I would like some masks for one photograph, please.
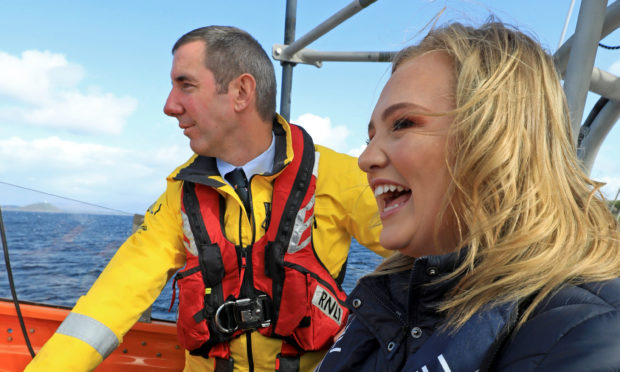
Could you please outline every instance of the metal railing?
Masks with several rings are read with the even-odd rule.
[[[608,6],[606,0],[581,1],[575,33],[562,44],[554,55],[557,68],[564,80],[564,88],[571,116],[571,124],[578,149],[578,153],[586,171],[590,172],[601,145],[620,116],[620,82],[617,76],[594,66],[599,41],[620,26],[620,2],[615,2]],[[374,62],[389,62],[396,51],[366,52],[317,51],[305,47],[378,0],[355,0],[295,41],[295,31],[297,0],[287,0],[284,44],[273,44],[272,57],[282,63],[282,80],[280,113],[289,121],[290,114],[293,69],[296,64],[309,64],[320,68],[324,61]],[[601,99],[582,124],[583,113],[588,92],[600,95]]]

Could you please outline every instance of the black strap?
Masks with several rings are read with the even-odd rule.
[[[205,294],[205,318],[209,319],[213,317],[217,309],[224,301],[222,282],[225,272],[220,249],[218,245],[211,242],[202,218],[199,205],[195,191],[196,184],[186,181],[183,184],[183,201],[185,210],[198,252],[199,265],[201,269],[204,283],[206,288],[211,288],[210,294]]]
[[[303,137],[303,151],[301,155],[301,161],[291,190],[285,205],[283,211],[277,233],[274,241],[268,242],[265,248],[265,274],[271,278],[273,283],[272,290],[274,307],[274,320],[273,325],[275,329],[278,317],[283,287],[284,275],[284,255],[290,241],[296,217],[300,207],[306,194],[311,181],[315,158],[314,145],[311,137],[303,128],[298,127]],[[298,153],[293,156],[299,156]]]
[[[284,277],[284,262],[283,264],[284,253],[288,246],[292,234],[296,216],[302,203],[311,180],[315,160],[314,145],[311,137],[303,128],[298,127],[303,137],[304,147],[301,162],[288,198],[285,204],[276,236],[272,242],[268,242],[265,249],[265,274],[274,280],[274,299],[281,291],[281,287],[278,291],[276,286],[283,281]]]
[[[188,270],[182,271],[179,272],[175,275],[174,280],[178,280],[182,279],[199,271],[200,271],[200,267],[198,266]]]
[[[292,234],[296,216],[305,196],[311,180],[315,159],[315,154],[314,145],[311,137],[302,127],[298,127],[303,137],[304,146],[301,160],[294,183],[284,208],[277,234],[276,241],[280,243],[284,246],[288,246]]]
[[[211,241],[208,235],[202,218],[200,214],[200,207],[196,196],[195,189],[196,185],[193,182],[183,181],[183,204],[185,208],[185,212],[189,220],[189,224],[196,243],[202,245],[211,244]]]
[[[283,356],[279,353],[277,356],[277,367],[276,372],[299,372],[300,368],[300,356]]]
[[[215,357],[215,367],[214,371],[217,372],[233,372],[234,364],[233,358],[232,357],[227,359],[219,358]]]

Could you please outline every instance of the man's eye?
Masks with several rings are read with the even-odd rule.
[[[393,124],[393,130],[396,130],[408,128],[416,125],[417,124],[413,121],[409,119],[405,118],[400,118],[402,119],[397,119]]]

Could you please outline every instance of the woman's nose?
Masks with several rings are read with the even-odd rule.
[[[368,144],[358,159],[358,164],[361,170],[367,173],[379,168],[383,167],[387,162],[387,158],[384,153],[380,148],[375,139],[370,140]]]

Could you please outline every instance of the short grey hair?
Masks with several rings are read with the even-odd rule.
[[[245,31],[235,27],[227,26],[207,26],[190,31],[177,40],[172,49],[173,54],[183,45],[195,41],[203,41],[205,45],[205,65],[213,74],[217,84],[218,93],[226,93],[230,82],[242,74],[247,73],[253,76],[256,81],[256,108],[261,118],[269,122],[274,118],[276,103],[276,85],[275,74],[272,62],[258,41]]]

